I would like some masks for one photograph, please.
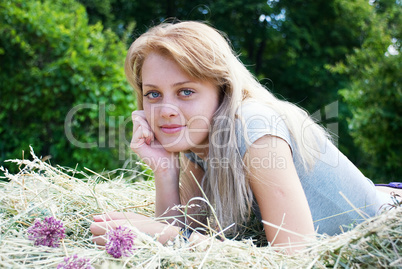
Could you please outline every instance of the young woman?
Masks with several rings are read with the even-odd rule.
[[[359,222],[378,213],[382,205],[389,201],[389,194],[377,190],[372,182],[363,175],[330,141],[330,136],[301,109],[292,104],[278,99],[256,80],[235,55],[224,36],[212,27],[198,22],[182,22],[175,24],[162,24],[151,29],[138,38],[130,47],[126,60],[125,69],[128,80],[137,93],[138,111],[132,112],[133,126],[132,149],[154,171],[156,190],[156,217],[161,217],[173,224],[169,224],[132,213],[120,213],[114,212],[95,217],[91,229],[98,244],[104,244],[103,236],[107,228],[125,224],[135,226],[138,230],[152,235],[159,234],[159,241],[164,242],[175,237],[184,229],[186,239],[193,240],[194,236],[189,227],[201,226],[206,219],[197,216],[206,211],[209,217],[213,213],[222,229],[230,226],[232,231],[238,231],[242,225],[246,225],[253,213],[263,222],[267,240],[274,245],[295,245],[318,232],[333,235],[342,231],[342,227]],[[179,206],[190,204],[201,204],[189,208],[185,220],[180,216]],[[209,205],[198,201],[195,197],[202,197],[209,201]]]

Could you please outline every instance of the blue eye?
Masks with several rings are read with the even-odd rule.
[[[160,97],[160,93],[151,91],[151,92],[146,93],[144,96],[149,98],[150,99],[155,99],[159,97]]]
[[[180,95],[184,96],[185,97],[191,96],[194,92],[194,91],[188,89],[184,89],[180,91]]]

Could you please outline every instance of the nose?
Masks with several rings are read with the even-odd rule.
[[[171,118],[176,116],[179,115],[179,109],[178,107],[171,104],[162,104],[160,108],[160,115],[165,118]]]

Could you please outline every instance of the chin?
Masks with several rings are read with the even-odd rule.
[[[166,151],[174,153],[179,152],[187,152],[195,148],[199,147],[199,145],[192,143],[189,142],[185,139],[180,139],[182,140],[161,141],[161,145],[163,146]]]
[[[182,137],[166,139],[166,137],[159,137],[158,142],[159,140],[163,148],[167,151],[172,153],[183,152],[188,152],[195,149],[202,149],[208,146],[207,139],[206,140],[204,136],[200,137]]]
[[[163,148],[168,152],[173,153],[186,152],[190,151],[191,148],[188,144],[187,146],[181,145],[163,145],[162,143]]]

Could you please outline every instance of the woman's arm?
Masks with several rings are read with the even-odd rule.
[[[188,216],[186,220],[186,224],[194,228],[198,227],[205,223],[205,216],[201,216],[202,206],[204,206],[204,202],[198,199],[192,199],[198,197],[204,198],[202,192],[200,188],[203,176],[204,176],[204,170],[198,165],[191,161],[182,153],[181,159],[181,163],[182,171],[180,178],[180,198],[182,206],[188,206],[187,211]]]
[[[172,219],[167,218],[169,217],[175,217],[180,213],[176,210],[172,210],[175,206],[180,205],[179,186],[179,169],[161,169],[154,173],[155,181],[155,217],[159,217],[166,218],[167,221],[171,222]]]
[[[145,216],[131,212],[110,212],[98,216],[94,216],[94,223],[92,223],[90,229],[93,235],[93,241],[99,245],[105,245],[105,234],[109,229],[113,229],[119,226],[131,226],[135,227],[140,231],[148,234],[152,236],[159,234],[158,241],[164,243],[176,237],[184,223],[184,217],[174,217],[180,221],[173,225],[164,223],[159,220],[155,220]],[[200,184],[203,174],[203,170],[183,156],[181,165],[183,169],[181,181],[181,204],[186,205],[193,197],[202,196],[194,177],[195,177]],[[169,194],[169,188],[177,189],[168,183],[167,177],[161,177],[154,180],[160,180],[158,187],[163,189],[157,190],[157,201],[159,201],[159,209],[162,213],[166,210],[162,208],[167,205],[167,208],[174,204],[180,204],[176,199],[178,195],[172,198]],[[207,238],[195,232],[190,235],[189,241],[193,244]],[[187,218],[187,224],[193,227],[199,226],[198,222],[193,220],[193,218],[199,220],[198,216]],[[198,207],[190,207],[187,213],[191,216],[199,213]],[[176,211],[174,215],[182,215],[181,212]],[[158,195],[164,195],[158,199]],[[172,204],[169,204],[173,201],[176,201]],[[193,202],[189,204],[199,203]]]
[[[93,236],[93,242],[99,245],[105,245],[106,241],[105,233],[106,234],[108,230],[114,229],[119,226],[135,227],[140,231],[151,236],[158,234],[158,241],[163,244],[175,238],[179,233],[180,227],[174,225],[163,223],[148,217],[131,212],[110,212],[98,216],[94,216],[94,222],[91,224],[90,229]],[[207,238],[199,233],[193,232],[188,240],[193,244],[205,239]]]
[[[179,189],[179,173],[180,169],[179,164],[179,154],[175,153],[167,152],[156,139],[150,126],[146,119],[144,111],[142,110],[132,112],[133,130],[133,134],[130,146],[133,151],[153,170],[155,178],[156,196],[156,206],[155,213],[156,217],[168,217],[177,215],[178,212],[171,210],[173,207],[180,204]],[[169,221],[169,217],[165,220]]]
[[[155,175],[156,199],[156,209],[155,216],[164,218],[167,217],[172,217],[170,222],[174,219],[180,220],[179,221],[178,225],[182,227],[185,221],[183,216],[184,206],[188,205],[187,214],[195,216],[195,215],[199,214],[199,207],[193,205],[200,204],[200,201],[193,201],[189,203],[190,200],[195,197],[202,197],[202,193],[199,187],[204,173],[203,169],[191,161],[183,154],[180,157],[180,162],[181,172],[178,170],[167,170],[158,171]],[[168,210],[178,205],[182,205],[181,212],[177,210]],[[187,218],[187,222],[192,220]],[[195,222],[192,221],[194,228]],[[179,182],[179,177],[180,179],[180,185]]]
[[[246,153],[244,159],[249,171],[248,177],[251,188],[259,206],[263,221],[274,225],[264,224],[267,240],[275,246],[285,246],[289,248],[290,253],[300,247],[290,247],[291,245],[303,242],[310,236],[314,235],[314,227],[310,209],[294,165],[291,151],[289,145],[283,140],[277,137],[265,135],[252,144]],[[281,227],[283,230],[274,227]],[[291,231],[295,233],[287,232],[286,230]]]
[[[155,212],[155,216],[170,223],[176,220],[175,225],[172,225],[137,214],[128,212],[112,212],[93,217],[95,222],[91,224],[91,231],[94,236],[94,242],[101,244],[105,243],[103,236],[108,229],[123,225],[133,226],[142,232],[152,235],[163,233],[158,240],[163,243],[175,237],[186,222],[182,212],[178,210],[172,210],[175,206],[186,205],[192,197],[201,196],[198,186],[195,182],[193,175],[200,183],[203,175],[202,169],[190,161],[184,155],[180,164],[179,154],[167,152],[155,138],[153,133],[148,123],[145,118],[144,111],[135,111],[132,113],[133,127],[133,137],[130,145],[133,151],[154,171],[156,192]],[[189,209],[187,213],[190,215],[197,212],[196,207]],[[180,191],[179,177],[184,177],[181,181],[183,191]],[[184,172],[180,175],[180,165]],[[191,224],[195,226],[196,222],[192,222],[190,217]],[[183,192],[182,198],[179,192]]]

